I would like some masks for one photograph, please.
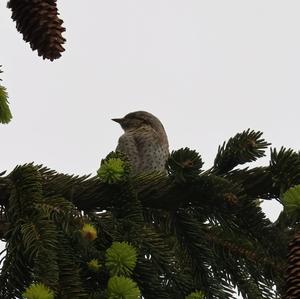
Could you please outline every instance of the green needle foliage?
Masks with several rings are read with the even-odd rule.
[[[107,294],[107,298],[110,299],[137,299],[141,298],[140,295],[140,291],[137,287],[136,283],[130,279],[125,277],[120,276],[115,276],[111,278],[110,278],[108,282]]]
[[[201,158],[199,154],[195,151],[186,148],[175,151],[173,151],[168,162],[168,171],[171,177],[173,177],[175,181],[180,182],[184,182],[187,180],[191,180],[196,177],[200,174],[203,163]]]
[[[12,118],[12,115],[9,108],[8,101],[8,95],[5,87],[0,84],[0,123],[6,124],[9,123]],[[2,71],[0,68],[0,73],[2,73]],[[0,81],[2,81],[1,79],[0,77]],[[1,68],[1,64],[0,66]]]
[[[126,276],[132,274],[132,272],[136,265],[136,252],[135,248],[129,245],[128,243],[124,242],[113,242],[112,246],[106,250],[106,266],[110,273],[110,275],[122,275]]]
[[[239,133],[232,138],[230,138],[228,142],[224,142],[222,146],[219,147],[217,155],[215,159],[214,165],[214,169],[216,173],[223,173],[227,172],[231,170],[238,165],[254,161],[258,158],[264,156],[264,151],[269,144],[261,138],[263,132],[257,132],[253,131],[248,130],[241,133]]]
[[[97,172],[98,177],[104,182],[109,183],[111,184],[120,182],[126,180],[130,172],[131,167],[129,165],[127,157],[123,154],[119,152],[111,152],[106,158],[101,161],[101,165]]]
[[[268,144],[262,137],[262,133],[248,130],[233,137],[219,148],[213,167],[203,171],[203,163],[198,152],[185,148],[172,152],[166,166],[169,174],[153,172],[131,176],[127,157],[119,153],[110,153],[102,162],[96,177],[81,177],[62,174],[41,166],[30,164],[16,167],[9,175],[0,174],[0,230],[6,245],[0,277],[0,298],[21,298],[23,294],[36,293],[36,286],[43,286],[46,296],[54,294],[54,298],[130,298],[163,299],[178,298],[225,299],[236,298],[234,288],[246,299],[274,299],[284,295],[287,287],[284,274],[288,261],[290,269],[299,241],[299,216],[300,154],[284,147],[279,150],[271,149],[270,165],[252,168],[240,166],[262,157]],[[286,207],[274,224],[267,218],[258,204],[258,200],[276,199]],[[294,271],[289,271],[289,294],[299,289]]]
[[[197,292],[194,292],[187,296],[185,299],[204,299],[204,293],[200,291],[195,291]]]
[[[23,294],[24,298],[29,299],[54,299],[54,292],[52,291],[47,287],[42,284],[38,283],[39,284],[33,284],[27,288],[25,292]]]
[[[282,200],[286,214],[288,214],[289,218],[291,219],[295,219],[295,221],[299,221],[300,217],[300,185],[296,185],[296,186],[291,188],[288,190],[283,194],[283,198]]]

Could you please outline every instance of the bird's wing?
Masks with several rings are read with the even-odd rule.
[[[129,159],[131,163],[134,170],[138,170],[140,162],[138,145],[135,138],[133,134],[127,133],[125,134],[124,134],[119,138],[118,145],[116,149],[116,150],[121,152],[125,154]]]

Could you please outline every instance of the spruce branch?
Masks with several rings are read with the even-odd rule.
[[[199,154],[195,151],[191,150],[188,148],[183,148],[185,149],[180,149],[176,151],[172,151],[172,152],[167,162],[167,166],[169,174],[175,181],[179,183],[181,182],[190,181],[197,178],[197,176],[201,173],[201,169],[203,165],[202,159]]]
[[[135,176],[127,175],[106,180],[108,171],[99,177],[64,175],[39,165],[29,164],[17,167],[9,176],[0,175],[0,195],[1,219],[10,224],[5,234],[7,254],[0,277],[0,297],[19,295],[36,280],[53,289],[58,298],[105,298],[110,275],[129,275],[145,298],[184,298],[197,290],[204,291],[206,299],[224,298],[234,298],[233,288],[237,288],[244,297],[252,299],[276,298],[277,294],[272,289],[275,283],[279,294],[283,292],[284,281],[282,272],[285,262],[287,240],[291,235],[297,222],[285,221],[279,226],[268,220],[256,201],[262,194],[268,198],[275,196],[284,201],[283,190],[297,182],[300,171],[297,153],[285,150],[273,153],[270,166],[230,170],[222,173],[214,171],[201,172],[201,158],[196,152],[185,149],[177,151],[169,163],[171,172],[169,176],[159,173],[146,173]],[[127,242],[136,248],[136,261],[132,250],[114,249],[111,256],[105,260],[106,252],[117,242]],[[117,157],[106,159],[108,169],[119,174],[122,159],[115,164]],[[85,223],[93,224],[92,230],[85,231],[94,238],[83,238],[81,229]],[[293,197],[285,203],[291,208],[295,206],[298,211],[298,201]],[[114,287],[111,294],[116,294],[121,290]],[[186,158],[195,162],[185,164]],[[293,290],[298,287],[293,279]],[[282,168],[288,177],[284,178]],[[118,261],[119,257],[123,262],[122,266]]]
[[[5,87],[0,84],[0,123],[6,124],[10,122],[12,118],[12,115],[9,107],[8,96],[7,92]],[[0,70],[0,75],[3,71],[0,69]],[[0,64],[0,68],[1,68],[2,67]],[[0,80],[1,81],[2,81],[1,77]]]
[[[184,211],[179,211],[175,213],[174,212],[172,221],[176,236],[181,249],[185,257],[184,262],[190,268],[195,286],[195,288],[203,290],[207,294],[208,298],[233,298],[233,292],[230,287],[230,283],[228,281],[221,279],[217,279],[210,269],[210,265],[214,263],[213,252],[206,245],[204,241],[203,230],[201,230],[199,223]],[[204,228],[205,225],[201,224]]]
[[[290,188],[283,194],[282,198],[282,202],[284,206],[284,213],[286,214],[286,218],[289,218],[290,222],[290,223],[299,224],[300,222],[300,185],[293,186],[295,187]]]
[[[274,272],[282,272],[284,269],[285,265],[283,261],[273,261],[275,260],[269,257],[270,256],[264,255],[264,256],[257,253],[257,249],[251,248],[247,248],[246,246],[233,241],[234,240],[225,240],[215,234],[208,232],[206,236],[208,240],[222,247],[229,252],[233,253],[235,256],[239,256],[240,258],[244,258],[261,266],[263,264],[267,266],[265,267],[271,267]]]
[[[291,187],[296,186],[294,185],[300,184],[300,154],[296,152],[291,149],[287,149],[282,146],[278,152],[276,149],[271,149],[271,153],[270,162],[269,168],[272,175],[272,182],[278,191],[277,191],[280,195]]]
[[[256,132],[249,129],[237,134],[233,137],[229,139],[227,143],[225,141],[222,146],[219,146],[218,152],[214,162],[213,172],[217,174],[223,174],[231,170],[238,165],[254,161],[258,158],[265,156],[264,149],[271,145],[262,138],[262,132]]]

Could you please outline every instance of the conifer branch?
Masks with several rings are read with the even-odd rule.
[[[8,96],[7,92],[5,87],[0,84],[0,123],[6,124],[10,122],[12,118],[12,115],[9,107]],[[0,69],[0,70],[0,75],[3,71]],[[1,68],[2,67],[0,64],[0,68]],[[1,77],[0,80],[1,81],[2,81]]]
[[[7,251],[0,277],[0,296],[7,298],[20,295],[25,289],[29,292],[35,288],[34,281],[38,281],[42,287],[60,298],[86,298],[105,297],[106,292],[140,293],[147,298],[184,298],[190,294],[204,294],[207,299],[223,299],[234,298],[233,288],[237,288],[243,296],[256,299],[277,298],[284,290],[284,278],[282,274],[285,265],[287,240],[298,222],[298,198],[282,196],[283,191],[299,181],[300,171],[299,154],[289,150],[272,151],[270,166],[220,171],[216,168],[205,172],[201,170],[203,164],[199,154],[186,148],[172,153],[168,168],[168,174],[152,173],[131,176],[126,170],[126,162],[115,153],[103,160],[103,167],[96,177],[85,176],[81,177],[61,174],[40,165],[29,164],[16,167],[8,176],[0,175],[0,232],[7,242]],[[256,201],[262,194],[269,198],[276,195],[285,205],[285,211],[292,211],[293,219],[286,219],[278,225],[270,223]],[[116,242],[125,242],[136,249],[135,269],[129,259],[122,254],[126,265],[121,266],[111,251],[109,260],[104,261],[107,251]],[[290,247],[289,263],[287,293],[298,294],[297,264],[293,264],[298,248],[297,239]],[[234,159],[241,162],[261,155],[260,149],[255,153],[247,150],[237,153]],[[245,139],[239,137],[232,144],[240,144],[242,149]],[[130,276],[125,278],[111,277],[115,272]],[[264,146],[264,142],[259,135],[252,133],[259,139],[258,143]],[[124,283],[119,291],[117,284]],[[275,283],[277,292],[272,289]]]

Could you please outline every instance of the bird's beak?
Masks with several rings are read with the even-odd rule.
[[[123,120],[123,118],[114,118],[110,120],[114,121],[118,123],[121,124]]]

